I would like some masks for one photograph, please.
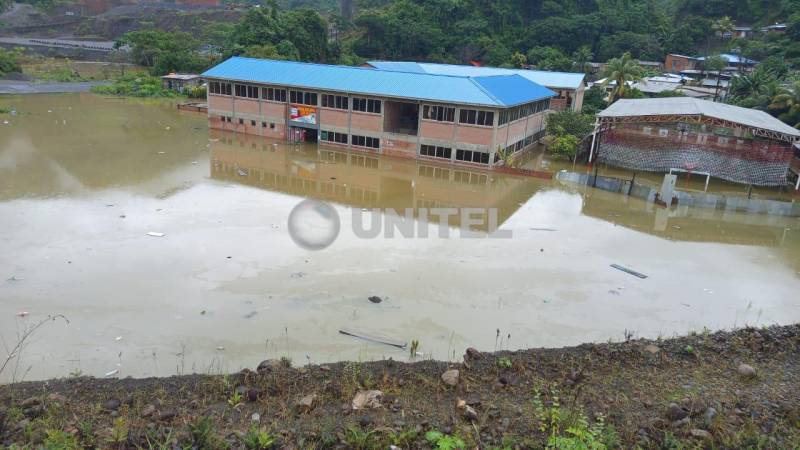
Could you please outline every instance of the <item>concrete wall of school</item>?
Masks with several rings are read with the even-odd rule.
[[[535,127],[541,127],[543,114],[537,114],[497,128],[499,110],[494,110],[495,126],[479,126],[458,123],[460,108],[456,106],[456,122],[441,122],[422,119],[422,102],[417,102],[420,106],[420,117],[417,135],[397,134],[383,131],[385,106],[380,114],[330,108],[317,106],[319,129],[348,134],[348,143],[320,142],[326,146],[358,149],[368,152],[443,162],[449,162],[445,159],[419,156],[419,148],[424,144],[452,148],[450,162],[468,165],[487,166],[481,164],[456,161],[456,150],[461,149],[490,153],[490,162],[497,148],[502,147],[522,139],[538,130],[530,131]],[[280,139],[288,138],[288,103],[215,94],[208,94],[209,128]],[[377,149],[353,146],[350,142],[352,135],[380,138],[381,147]],[[381,98],[383,102],[395,100]],[[323,92],[317,92],[320,99]]]

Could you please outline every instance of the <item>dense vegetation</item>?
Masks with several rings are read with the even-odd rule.
[[[152,30],[130,32],[119,43],[132,46],[135,62],[149,67],[153,76],[175,71],[197,73],[222,58],[233,55],[346,64],[357,64],[368,59],[412,60],[463,63],[473,60],[496,66],[520,66],[527,64],[546,70],[586,71],[590,61],[610,61],[607,75],[616,80],[634,80],[646,74],[636,70],[636,59],[662,61],[666,53],[703,54],[734,52],[763,62],[758,72],[733,82],[731,102],[768,111],[793,125],[800,122],[797,100],[797,70],[800,66],[800,0],[507,0],[349,0],[341,3],[356,5],[352,19],[336,13],[334,0],[270,0],[248,10],[237,24],[214,23],[193,35]],[[756,34],[745,39],[721,39],[720,34],[738,24],[757,28],[777,21],[788,23],[788,33]],[[626,89],[620,82],[611,99],[643,96],[641,92]],[[602,106],[599,92],[590,92],[586,112],[594,112]],[[707,60],[705,70],[716,70],[726,63],[718,59]]]

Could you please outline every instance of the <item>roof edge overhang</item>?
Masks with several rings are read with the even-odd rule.
[[[278,83],[272,83],[264,81],[241,79],[208,75],[205,72],[200,76],[207,80],[227,81],[268,85],[321,91],[344,92],[351,94],[403,100],[420,101],[442,104],[450,104],[472,106],[484,108],[505,109],[511,108],[529,103],[535,102],[554,97],[558,94],[550,91],[552,95],[543,96],[530,100],[508,105],[499,103],[487,104],[483,104],[453,101],[448,101],[437,99],[431,99],[415,97],[406,97],[349,90],[338,90],[322,88],[313,86]]]

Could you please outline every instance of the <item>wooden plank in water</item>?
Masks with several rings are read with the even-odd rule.
[[[385,337],[363,332],[347,328],[344,328],[339,330],[340,333],[346,335],[355,337],[379,343],[392,346],[403,349],[406,348],[407,344],[406,342],[402,342],[397,340]]]
[[[621,271],[625,272],[629,274],[637,277],[643,279],[647,278],[647,275],[640,273],[628,268],[621,266],[617,264],[611,264],[610,266]]]

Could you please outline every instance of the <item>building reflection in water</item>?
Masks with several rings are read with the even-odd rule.
[[[313,144],[287,144],[262,138],[211,130],[211,177],[278,192],[323,200],[359,208],[393,209],[402,215],[406,208],[412,208],[417,218],[421,208],[479,208],[487,211],[492,208],[497,209],[497,223],[500,227],[512,215],[538,190],[545,186],[545,182],[527,177],[501,174],[465,167],[442,166],[419,160],[408,160],[324,147]],[[475,230],[486,231],[489,220],[484,216],[483,225],[475,226]],[[459,226],[460,217],[452,216],[448,222],[453,226]],[[433,214],[428,220],[435,223],[439,218]]]

